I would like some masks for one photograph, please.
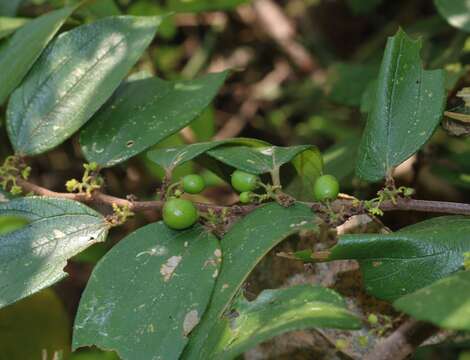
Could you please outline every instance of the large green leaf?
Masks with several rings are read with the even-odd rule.
[[[199,226],[183,231],[172,231],[160,221],[141,228],[116,245],[97,265],[82,297],[75,322],[73,344],[74,348],[94,344],[102,348],[116,350],[123,359],[177,359],[188,341],[189,334],[199,321],[210,299],[221,260],[221,252],[216,238]]]
[[[434,0],[434,3],[438,11],[447,21],[451,25],[457,28],[465,31],[470,33],[470,2],[467,0]]]
[[[332,248],[329,260],[356,259],[360,263],[367,291],[381,299],[392,300],[426,286],[462,268],[464,260],[464,253],[470,251],[470,218],[458,216],[445,216],[427,220],[404,228],[394,233],[388,234],[367,234],[347,235],[341,236],[338,244]]]
[[[197,80],[168,82],[157,78],[153,78],[131,81],[120,87],[113,97],[102,110],[98,112],[81,133],[80,141],[86,158],[103,166],[111,166],[128,159],[168,137],[186,126],[200,114],[209,104],[215,96],[227,76],[226,72],[207,75]]]
[[[455,274],[430,285],[413,293],[400,298],[394,302],[394,307],[420,320],[431,322],[443,328],[457,330],[470,330],[470,271],[464,271]]]
[[[61,35],[51,43],[33,67],[23,83],[12,95],[7,110],[7,127],[10,139],[16,152],[20,154],[33,155],[47,151],[65,141],[86,122],[110,96],[152,40],[161,18],[120,16],[107,18],[87,25],[83,25]]]
[[[218,147],[212,150],[208,151],[209,155],[219,161],[235,168],[254,174],[262,174],[277,171],[283,165],[295,159],[300,154],[306,151],[311,151],[314,155],[309,156],[310,162],[321,173],[322,162],[320,153],[316,147],[309,145],[301,145],[289,147],[270,146],[260,147],[252,147],[236,145],[228,145]],[[299,168],[303,168],[301,163],[306,159],[299,159]]]
[[[68,259],[97,242],[104,241],[109,227],[102,216],[80,203],[70,200],[36,197],[26,197],[0,203],[0,216],[20,216],[27,220],[29,224],[17,230],[0,236],[0,308],[41,290],[57,282],[67,275],[63,270]]]
[[[0,346],[1,350],[0,359],[5,360],[12,359],[43,359],[46,350],[49,360],[53,358],[54,353],[62,353],[67,359],[70,351],[70,323],[69,316],[57,295],[49,288],[6,308],[0,311]]]
[[[332,290],[316,286],[306,285],[300,285],[289,288],[263,291],[255,301],[249,302],[241,296],[231,307],[232,318],[224,317],[221,321],[224,325],[220,327],[221,339],[213,350],[212,359],[232,359],[260,343],[280,334],[290,331],[313,328],[357,329],[361,328],[361,322],[347,310],[344,300]]]
[[[4,38],[15,32],[16,30],[26,24],[29,20],[25,18],[16,18],[4,17],[0,17],[0,39]]]
[[[303,229],[316,229],[315,217],[309,207],[297,204],[287,208],[281,206],[276,203],[271,203],[263,206],[254,211],[232,226],[232,227],[222,240],[222,251],[224,259],[220,273],[215,286],[214,294],[208,309],[199,325],[196,329],[182,357],[190,360],[214,358],[209,355],[220,341],[222,323],[220,321],[251,271],[266,254],[271,249],[285,238]],[[277,226],[272,226],[274,221]]]
[[[431,136],[439,123],[444,109],[445,95],[445,76],[443,70],[427,71],[423,70],[419,53],[421,46],[420,41],[413,41],[400,29],[394,37],[389,38],[380,70],[375,98],[370,112],[359,149],[356,171],[357,175],[367,181],[377,181],[383,179],[388,172],[414,154]]]
[[[198,143],[172,148],[159,148],[148,152],[147,155],[150,160],[165,169],[171,171],[177,167],[200,156],[213,149],[224,144],[233,144],[257,147],[265,146],[269,144],[258,139],[240,138],[235,138],[233,139]]]
[[[65,21],[73,11],[75,7],[67,7],[43,15],[31,21],[16,32],[7,42],[0,52],[0,84],[0,105],[4,102],[8,95],[17,87],[50,41]]]

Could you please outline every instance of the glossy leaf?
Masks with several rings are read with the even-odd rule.
[[[29,22],[20,29],[9,39],[5,46],[0,52],[0,69],[9,69],[0,71],[0,106],[4,102],[9,94],[17,87],[41,54],[47,45],[73,11],[74,7],[68,7],[48,13],[47,13]]]
[[[54,353],[61,353],[68,358],[70,351],[70,323],[69,316],[57,295],[51,289],[47,289],[4,309],[0,310],[0,348],[2,349],[1,356],[4,359],[43,359],[45,350],[50,358],[52,358]]]
[[[394,307],[400,311],[404,312],[419,320],[431,322],[442,328],[449,329],[470,331],[470,271],[463,271],[443,279],[415,292],[400,298],[394,302]]]
[[[169,82],[156,78],[131,81],[120,87],[111,100],[103,107],[83,130],[80,139],[82,149],[87,159],[103,166],[111,166],[126,160],[154,145],[185,127],[205,109],[213,99],[227,76],[226,72],[207,75],[199,79],[194,80]]]
[[[209,301],[218,272],[221,256],[217,239],[201,227],[197,226],[183,231],[170,230],[167,226],[160,222],[145,226],[130,235],[113,248],[97,265],[82,297],[75,322],[73,344],[74,348],[93,344],[105,349],[115,350],[123,359],[177,359],[188,341],[189,334],[199,321]]]
[[[356,259],[360,264],[364,279],[366,290],[374,296],[387,300],[392,300],[426,286],[462,268],[464,260],[464,253],[470,251],[470,218],[458,216],[445,216],[427,220],[404,228],[394,233],[388,234],[362,234],[341,236],[338,244],[332,248],[329,260]]]
[[[438,11],[447,21],[452,26],[470,33],[470,2],[466,0],[434,0],[434,3]]]
[[[270,146],[268,147],[253,147],[233,145],[228,145],[215,148],[207,153],[208,155],[223,163],[238,169],[254,174],[262,174],[272,172],[277,170],[283,165],[291,161],[304,151],[311,150],[317,154],[314,158],[315,163],[321,164],[321,157],[319,152],[314,146],[306,145],[301,145],[289,147]]]
[[[27,220],[30,224],[17,230],[0,236],[0,308],[39,291],[54,284],[67,275],[63,270],[68,259],[97,242],[104,241],[109,227],[102,216],[80,203],[69,200],[37,197],[27,197],[0,203],[0,216],[20,216]]]
[[[305,285],[300,285],[289,288],[263,291],[252,303],[241,297],[231,308],[232,318],[224,317],[222,321],[223,325],[220,330],[222,335],[220,341],[213,350],[212,359],[232,359],[258,344],[283,333],[296,330],[316,328],[328,328],[353,330],[361,328],[361,322],[347,310],[345,301],[334,291],[317,286]]]
[[[201,322],[196,329],[183,355],[183,359],[191,359],[191,360],[212,358],[210,354],[220,340],[221,319],[225,311],[229,310],[230,304],[240,289],[243,283],[256,265],[266,254],[270,250],[288,236],[296,233],[303,229],[316,229],[315,217],[309,207],[297,204],[287,208],[281,206],[276,203],[270,203],[263,206],[254,211],[232,226],[232,227],[222,240],[222,251],[224,259],[220,273],[215,286],[214,293],[210,305]],[[277,222],[276,226],[272,226],[273,221]]]
[[[19,28],[26,24],[29,20],[25,18],[16,18],[4,17],[0,17],[0,39],[4,38],[10,35],[16,31]]]
[[[254,147],[258,147],[268,145],[264,142],[256,139],[240,138],[233,139],[198,143],[172,148],[161,148],[152,150],[147,153],[148,158],[155,163],[165,169],[171,171],[175,168],[219,146],[226,144],[251,146]]]
[[[153,38],[161,19],[152,17],[141,17],[121,16],[106,18],[87,25],[83,25],[61,35],[48,46],[22,84],[12,95],[7,110],[7,127],[10,139],[16,152],[20,154],[33,155],[39,154],[58,146],[76,132],[101,106],[113,92],[139,58]]]
[[[376,95],[370,112],[359,149],[356,171],[357,175],[366,181],[378,181],[384,178],[388,172],[414,154],[431,136],[438,125],[444,109],[445,96],[445,76],[442,70],[427,71],[423,70],[419,54],[421,46],[420,41],[413,41],[400,29],[397,34],[388,40],[379,75]]]

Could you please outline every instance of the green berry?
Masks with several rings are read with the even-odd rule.
[[[252,193],[250,192],[242,192],[239,196],[239,201],[244,204],[250,203],[252,200]]]
[[[339,193],[339,183],[337,179],[331,175],[323,175],[317,179],[314,185],[314,196],[317,201],[335,200]]]
[[[253,174],[248,173],[240,170],[233,171],[231,178],[231,183],[234,189],[241,193],[244,192],[249,192],[255,190],[259,185],[260,180],[258,176]]]
[[[185,229],[193,225],[198,219],[198,212],[196,208],[192,202],[188,200],[184,199],[174,198],[170,198],[165,204],[163,208],[163,220],[166,225],[171,228],[176,230],[180,230]]]
[[[203,178],[199,175],[195,174],[191,174],[184,177],[183,176],[182,182],[184,191],[190,194],[197,194],[203,191],[205,187],[205,182]]]

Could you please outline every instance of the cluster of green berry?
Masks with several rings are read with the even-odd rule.
[[[204,179],[199,175],[195,174],[191,174],[184,177],[178,182],[169,187],[167,193],[172,195],[167,196],[167,200],[163,207],[162,215],[164,223],[169,227],[176,230],[180,230],[188,228],[197,222],[199,218],[198,210],[192,201],[180,198],[183,192],[190,194],[198,194],[204,190],[206,186]],[[267,196],[253,192],[260,187],[264,187],[269,192],[277,187],[268,186],[263,184],[259,176],[239,170],[235,170],[231,176],[231,182],[232,186],[239,194],[239,203],[246,204],[256,201],[262,202]],[[315,199],[322,202],[326,202],[334,200],[338,196],[339,190],[339,184],[336,178],[331,175],[323,175],[316,180],[313,191]]]

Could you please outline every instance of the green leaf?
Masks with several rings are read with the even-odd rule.
[[[330,72],[328,80],[331,87],[329,97],[332,101],[349,106],[359,107],[361,103],[362,96],[368,85],[377,75],[378,68],[373,65],[352,64],[344,63],[337,63],[332,66]]]
[[[0,310],[0,347],[2,350],[1,355],[2,359],[43,359],[46,350],[50,360],[54,355],[52,354],[61,352],[66,358],[69,354],[70,342],[70,331],[69,316],[57,295],[51,290],[47,289],[4,309]]]
[[[0,216],[19,216],[29,221],[28,225],[18,230],[0,236],[0,308],[39,291],[59,281],[67,275],[63,270],[68,259],[97,242],[104,241],[109,227],[102,216],[80,203],[70,200],[36,197],[27,197],[0,203]]]
[[[29,20],[30,19],[22,18],[21,18],[0,17],[0,39],[4,38],[10,35],[16,31],[19,28],[26,24]]]
[[[120,87],[111,100],[96,115],[82,131],[80,139],[82,149],[88,161],[93,161],[103,166],[111,166],[126,160],[154,145],[185,127],[205,109],[213,99],[227,76],[227,72],[208,74],[197,80],[168,82],[155,78],[131,81]]]
[[[61,35],[51,43],[33,67],[23,83],[12,95],[7,110],[7,127],[10,139],[17,154],[36,155],[58,146],[72,135],[97,111],[113,92],[139,58],[153,38],[159,23],[160,18],[120,16],[107,18],[87,25],[83,25]]]
[[[50,41],[73,11],[75,7],[67,7],[43,15],[31,21],[18,30],[7,42],[0,52],[0,69],[5,69],[0,72],[0,106],[4,102],[7,97],[20,83]]]
[[[404,312],[417,319],[433,323],[440,327],[447,329],[470,331],[470,271],[463,271],[443,279],[415,292],[402,297],[394,302],[394,307],[400,311]]]
[[[0,16],[12,16],[16,15],[16,13],[19,7],[24,0],[3,0],[5,1],[0,1]]]
[[[231,307],[232,318],[224,317],[222,321],[224,326],[220,328],[222,338],[213,350],[212,359],[232,359],[260,343],[280,334],[290,331],[313,328],[356,329],[361,328],[361,322],[347,310],[344,300],[335,291],[317,286],[305,285],[300,285],[289,288],[274,290],[264,290],[255,301],[250,302],[242,297]]]
[[[229,10],[236,8],[238,6],[249,2],[251,0],[185,0],[168,0],[168,6],[169,10],[180,12],[204,12],[208,11]]]
[[[317,154],[312,157],[310,155],[310,162],[313,167],[321,166],[321,156],[316,147],[309,145],[301,145],[289,147],[270,146],[258,147],[253,147],[234,145],[227,145],[218,147],[212,150],[208,151],[208,155],[223,163],[238,169],[254,174],[264,174],[278,170],[283,165],[292,161],[300,154],[306,151],[311,151]],[[298,160],[299,169],[301,166],[304,159]]]
[[[467,32],[470,32],[470,2],[466,0],[434,0],[434,3],[438,11],[447,21],[452,26]]]
[[[426,286],[462,268],[464,260],[464,253],[470,250],[470,218],[458,216],[444,216],[427,220],[404,228],[394,233],[388,234],[362,234],[341,236],[338,244],[331,249],[331,254],[328,260],[355,259],[360,263],[367,291],[376,297],[387,300],[392,300]]]
[[[152,150],[147,153],[148,158],[156,164],[169,171],[173,171],[176,167],[194,159],[203,154],[221,145],[228,144],[233,144],[257,147],[268,145],[266,143],[260,140],[245,138],[237,138],[233,139],[230,139],[218,141],[206,142],[198,143],[171,148],[160,148]]]
[[[384,178],[388,172],[414,154],[431,136],[439,123],[444,109],[445,96],[445,76],[443,70],[423,71],[419,53],[422,44],[418,41],[413,41],[400,29],[397,34],[388,40],[379,75],[376,94],[358,152],[357,175],[366,181],[378,181]]]
[[[271,203],[263,206],[254,211],[232,226],[232,227],[222,240],[222,251],[224,259],[220,273],[215,286],[214,294],[208,309],[199,325],[196,329],[183,355],[183,359],[211,359],[210,354],[220,340],[220,321],[225,311],[229,310],[229,306],[239,291],[243,283],[256,265],[270,250],[288,236],[296,233],[303,229],[316,229],[315,217],[311,210],[305,205],[297,204],[287,208],[281,206],[276,203]],[[272,226],[274,220],[277,226]]]
[[[183,231],[173,231],[161,222],[145,226],[130,235],[113,248],[97,265],[82,297],[75,322],[73,344],[74,348],[94,344],[102,348],[116,350],[123,359],[177,359],[188,341],[188,336],[203,314],[209,301],[218,272],[221,255],[217,239],[199,226]]]

